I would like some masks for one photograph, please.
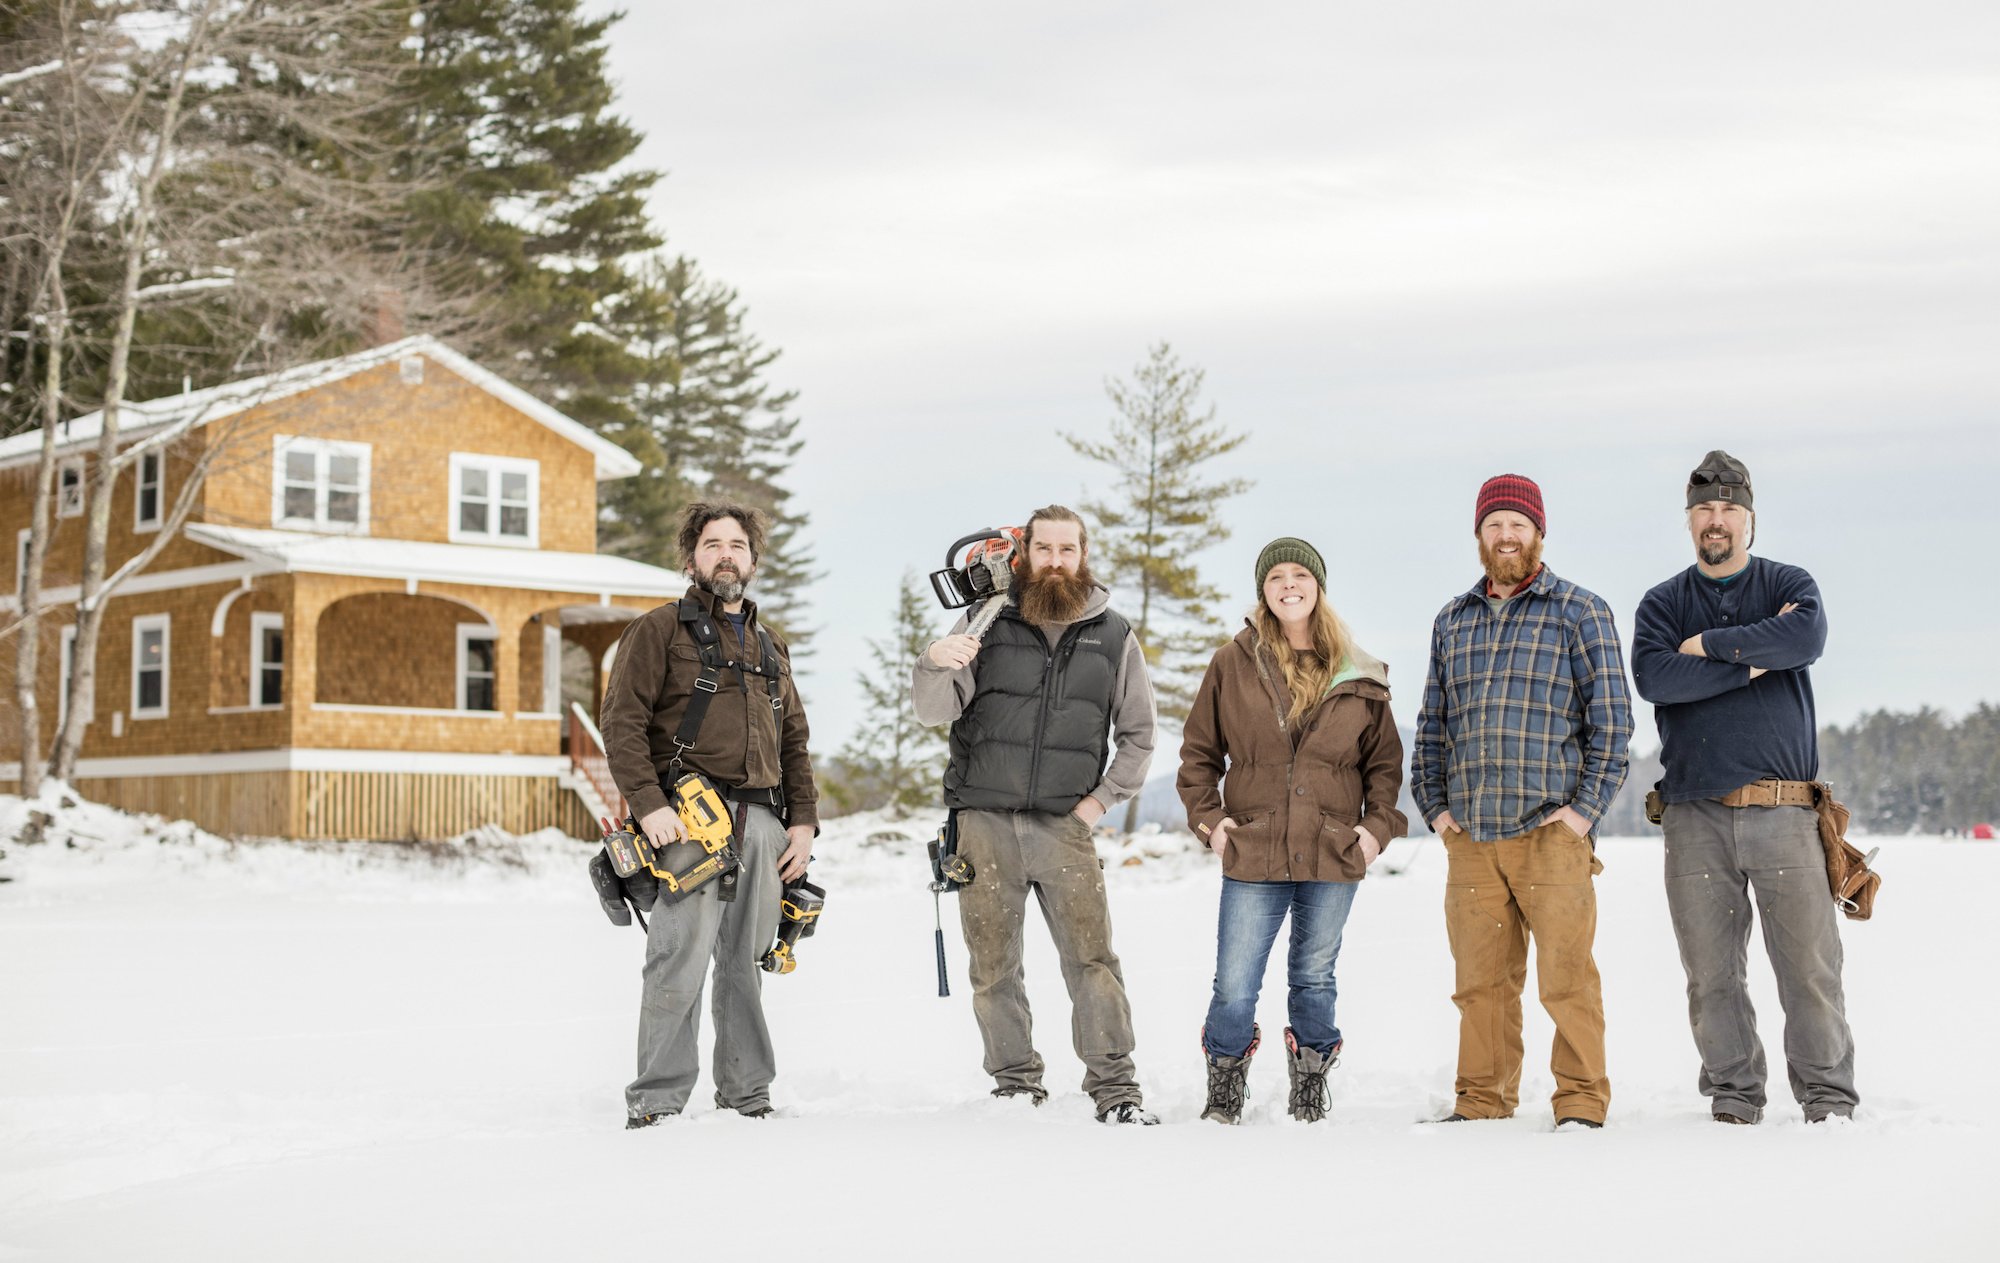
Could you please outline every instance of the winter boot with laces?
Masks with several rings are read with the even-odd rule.
[[[1325,1119],[1330,1108],[1330,1094],[1327,1082],[1327,1072],[1337,1065],[1341,1046],[1338,1042],[1325,1056],[1312,1048],[1299,1045],[1292,1029],[1288,1027],[1285,1032],[1290,1082],[1289,1111],[1292,1118],[1305,1122],[1315,1122]]]
[[[1239,1124],[1247,1099],[1247,1075],[1250,1062],[1261,1041],[1261,1031],[1253,1023],[1253,1039],[1249,1047],[1242,1055],[1234,1057],[1219,1057],[1205,1052],[1207,1063],[1207,1102],[1200,1118],[1232,1125]]]

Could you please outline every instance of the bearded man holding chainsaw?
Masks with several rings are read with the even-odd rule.
[[[1138,793],[1153,751],[1156,719],[1146,662],[1136,636],[1087,569],[1087,528],[1075,512],[1052,504],[1030,516],[1004,605],[981,639],[966,634],[969,617],[920,656],[913,670],[913,709],[922,724],[952,724],[944,793],[958,832],[958,853],[974,870],[958,897],[986,1069],[995,1079],[994,1097],[1044,1101],[1043,1060],[1034,1048],[1022,966],[1023,929],[1028,895],[1033,891],[1054,940],[1073,1007],[1072,1036],[1099,1122],[1154,1125],[1159,1119],[1144,1109],[1132,1056],[1135,1041],[1120,963],[1112,948],[1108,902],[1091,832],[1104,813]]]
[[[609,770],[651,844],[658,849],[684,840],[688,832],[669,798],[675,780],[686,771],[707,776],[729,804],[741,867],[734,880],[714,880],[675,897],[662,897],[654,882],[629,891],[650,915],[638,1040],[638,1077],[626,1088],[627,1128],[647,1127],[682,1111],[698,1076],[699,1008],[710,958],[714,957],[714,1075],[716,1107],[759,1118],[768,1116],[776,1060],[761,1004],[760,959],[777,933],[783,884],[804,876],[817,826],[817,792],[807,750],[808,728],[783,641],[757,622],[756,602],[744,598],[765,544],[766,524],[759,511],[726,502],[702,502],[683,511],[678,543],[690,587],[685,596],[633,620],[619,642],[601,713]]]

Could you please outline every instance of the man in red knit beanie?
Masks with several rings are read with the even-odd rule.
[[[1510,1117],[1516,1108],[1524,1055],[1521,997],[1533,937],[1540,1000],[1555,1022],[1553,1111],[1557,1127],[1598,1128],[1606,1117],[1610,1098],[1600,981],[1592,954],[1596,916],[1593,878],[1600,870],[1591,836],[1626,776],[1632,722],[1621,647],[1610,609],[1600,597],[1556,576],[1540,563],[1546,516],[1539,486],[1524,476],[1505,474],[1487,480],[1476,498],[1475,531],[1485,575],[1470,591],[1447,602],[1434,624],[1430,661],[1411,765],[1411,792],[1427,823],[1444,838],[1449,859],[1445,908],[1461,1021],[1454,1121]]]

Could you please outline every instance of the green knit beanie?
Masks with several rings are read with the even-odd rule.
[[[1264,583],[1273,567],[1283,563],[1293,563],[1303,566],[1312,574],[1321,591],[1325,591],[1325,565],[1318,551],[1306,541],[1292,537],[1281,537],[1266,545],[1258,556],[1256,570],[1256,584],[1260,595]]]

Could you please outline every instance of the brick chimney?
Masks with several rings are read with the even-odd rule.
[[[402,291],[394,286],[385,286],[377,289],[374,293],[365,331],[368,346],[379,346],[398,341],[405,337],[404,318],[405,303]]]

